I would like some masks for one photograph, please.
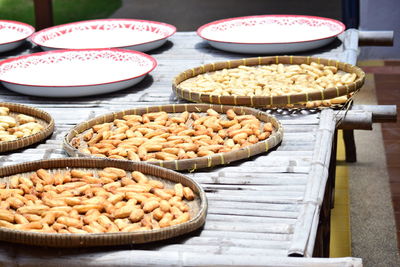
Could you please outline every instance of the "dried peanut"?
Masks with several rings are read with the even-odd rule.
[[[132,177],[136,182],[141,183],[145,183],[149,180],[148,179],[143,173],[136,171],[135,171],[131,173]]]
[[[84,217],[83,216],[83,220],[85,224],[89,224],[93,221],[97,221],[97,220],[100,215],[100,214],[99,210],[95,209],[94,210],[90,210],[87,212],[86,213]]]
[[[173,215],[170,213],[165,213],[163,217],[159,222],[159,226],[162,228],[170,226],[170,224],[173,218]]]
[[[136,209],[136,207],[132,205],[127,205],[120,207],[115,210],[113,216],[116,218],[125,218],[131,215],[132,211]]]
[[[152,212],[154,218],[159,221],[160,220],[163,218],[164,214],[164,212],[159,208],[158,208],[154,210],[153,213]]]
[[[100,211],[103,209],[103,204],[87,204],[85,205],[77,205],[73,206],[73,210],[74,209],[80,213],[85,213],[90,210],[92,209],[96,209]]]
[[[170,225],[175,225],[180,224],[186,222],[190,220],[190,216],[188,212],[184,212],[186,213],[183,213],[175,219],[170,222]]]
[[[16,223],[19,224],[25,224],[29,223],[29,220],[27,219],[23,216],[19,214],[15,214],[15,217],[14,218]]]
[[[57,223],[63,224],[67,226],[70,226],[78,228],[82,228],[83,226],[83,224],[81,220],[73,218],[65,217],[67,216],[64,216],[57,218]]]
[[[73,227],[68,227],[67,229],[70,233],[77,234],[84,234],[88,233],[88,232],[82,229],[80,229]]]
[[[1,209],[0,210],[0,220],[6,221],[9,222],[14,222],[14,214],[11,212],[7,210]]]
[[[154,200],[149,200],[151,201],[148,201],[144,204],[143,209],[144,212],[148,213],[159,207],[160,203],[158,201]]]
[[[90,225],[86,225],[82,227],[82,231],[83,230],[89,233],[103,233],[103,231],[102,230],[97,228]]]
[[[130,232],[135,231],[139,229],[140,229],[141,225],[140,223],[136,223],[134,224],[130,224],[121,229],[121,232]]]
[[[36,171],[36,175],[37,174],[39,178],[43,180],[45,184],[52,184],[54,183],[54,179],[52,175],[50,173],[43,169],[40,169]]]
[[[144,211],[141,209],[133,209],[130,215],[129,214],[129,219],[133,222],[137,222],[141,220],[142,220],[142,219],[144,215]]]
[[[183,190],[183,195],[186,199],[190,201],[194,199],[194,194],[192,190],[188,187],[184,187]]]

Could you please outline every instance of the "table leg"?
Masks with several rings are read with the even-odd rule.
[[[324,197],[321,208],[320,212],[320,216],[313,256],[316,257],[329,257],[330,251],[330,243],[331,221],[331,210],[334,205],[334,193],[336,173],[336,166],[337,144],[337,130],[335,130],[332,146],[331,156],[330,161],[328,174],[328,178],[325,191]]]
[[[336,129],[334,134],[332,148],[331,156],[330,161],[328,178],[328,182],[330,182],[331,191],[330,200],[331,205],[331,209],[334,208],[334,197],[336,176],[337,150],[337,146],[338,130]]]
[[[345,147],[346,162],[356,162],[357,160],[356,153],[356,149],[354,135],[354,130],[343,130],[343,136]]]
[[[330,229],[331,211],[330,194],[327,187],[327,190],[325,191],[324,200],[321,207],[320,214],[319,223],[313,253],[313,257],[321,257],[328,258],[330,250]]]
[[[34,0],[35,21],[35,26],[36,30],[40,30],[48,27],[53,26],[53,15],[52,4],[52,0]]]

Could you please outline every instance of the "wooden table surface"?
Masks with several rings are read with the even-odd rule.
[[[335,259],[309,259],[313,254],[322,203],[324,198],[335,131],[335,114],[333,110],[327,109],[321,111],[289,111],[281,110],[270,112],[282,122],[284,129],[283,142],[275,149],[261,155],[220,167],[200,170],[186,174],[201,183],[207,193],[209,208],[205,226],[196,232],[177,238],[153,244],[79,249],[40,248],[0,242],[0,261],[8,265],[31,266],[70,266],[75,265],[96,266],[121,265],[125,266],[162,265],[218,265],[313,266],[329,262],[332,266],[360,266],[362,260],[349,258]],[[0,164],[5,165],[41,159],[67,157],[61,146],[64,135],[76,124],[102,114],[140,106],[165,104],[181,102],[172,94],[171,83],[174,76],[183,70],[207,63],[250,56],[227,53],[213,49],[192,32],[178,32],[162,47],[149,53],[159,62],[157,68],[139,84],[131,88],[110,94],[72,99],[52,99],[20,95],[0,87],[0,101],[15,102],[40,108],[50,113],[56,121],[55,133],[44,142],[15,152],[0,155]],[[357,30],[348,30],[327,47],[309,52],[309,55],[334,59],[355,64],[357,56],[358,40]],[[1,55],[0,59],[40,51],[28,43],[20,49]],[[295,258],[287,256],[304,256],[304,258]]]

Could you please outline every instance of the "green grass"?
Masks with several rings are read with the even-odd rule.
[[[106,18],[113,14],[122,4],[122,0],[53,0],[53,10],[54,24],[56,25],[76,21],[82,20]],[[33,0],[0,0],[0,19],[14,20],[24,22],[35,26]]]
[[[2,19],[13,20],[24,22],[30,24],[34,26],[35,22],[34,21],[33,0],[0,0],[0,18]]]

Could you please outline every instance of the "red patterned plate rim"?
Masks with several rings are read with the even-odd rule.
[[[7,59],[0,62],[0,69],[5,64],[33,57],[47,56],[48,55],[68,53],[75,53],[77,54],[87,52],[117,52],[121,53],[134,54],[145,58],[151,62],[151,67],[147,70],[140,74],[125,79],[115,80],[108,82],[88,84],[74,85],[34,85],[27,83],[19,83],[11,81],[6,80],[0,77],[0,81],[6,82],[12,84],[27,86],[38,87],[76,87],[93,86],[109,84],[121,82],[137,78],[145,75],[149,73],[157,67],[157,61],[153,57],[147,54],[137,51],[123,49],[113,48],[94,48],[92,49],[76,49],[72,50],[68,49],[55,50],[42,52],[30,54],[12,58]]]
[[[4,42],[0,42],[0,45],[3,45],[12,43],[20,41],[29,37],[35,32],[35,28],[32,26],[28,24],[22,22],[10,20],[0,20],[0,25],[3,24],[8,24],[16,26],[23,28],[29,32],[26,36],[23,37],[12,41]]]
[[[176,27],[172,25],[167,23],[148,20],[132,19],[96,19],[94,20],[86,20],[69,23],[58,25],[41,30],[31,35],[30,39],[35,45],[43,46],[54,49],[59,49],[62,47],[51,46],[46,45],[45,42],[40,41],[39,38],[44,35],[50,32],[56,31],[61,28],[66,27],[70,27],[77,26],[81,24],[96,23],[97,21],[100,25],[102,23],[115,22],[123,22],[148,23],[155,24],[170,29],[171,31],[170,33],[162,37],[153,40],[140,43],[136,43],[129,45],[110,47],[106,48],[124,48],[136,45],[141,45],[154,42],[168,38],[176,33]],[[66,49],[68,48],[63,46],[62,49]],[[78,50],[77,48],[73,50]],[[91,48],[86,48],[89,49]]]
[[[315,41],[331,38],[336,36],[340,34],[345,31],[346,26],[341,22],[337,20],[329,18],[315,16],[303,15],[286,15],[280,14],[278,15],[259,15],[238,17],[223,19],[214,21],[201,26],[196,31],[199,36],[204,39],[210,41],[223,43],[242,44],[261,44],[259,45],[266,44],[284,44],[299,43]],[[296,41],[286,42],[242,42],[226,41],[222,40],[214,39],[204,36],[203,31],[207,28],[221,23],[233,21],[238,20],[243,20],[257,18],[275,18],[273,17],[280,18],[299,18],[314,19],[319,20],[328,21],[340,27],[340,31],[336,33],[325,36],[320,38],[312,39],[308,39]]]

